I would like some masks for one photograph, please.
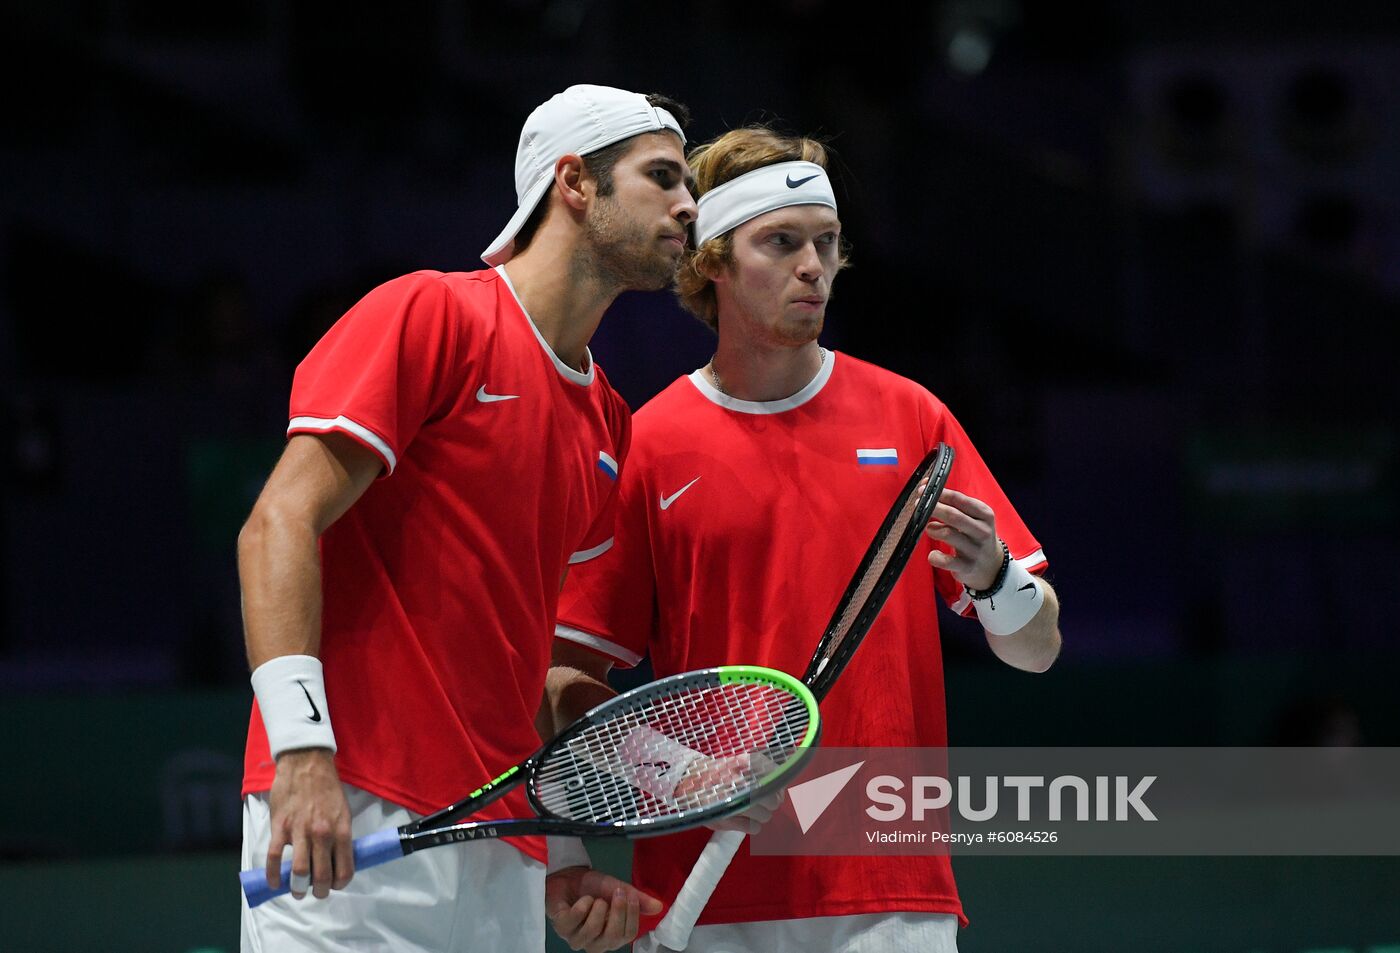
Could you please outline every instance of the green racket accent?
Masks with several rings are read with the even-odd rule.
[[[521,770],[521,766],[517,765],[509,769],[500,775],[469,794],[467,798],[474,798],[487,791],[495,787]]]
[[[807,710],[808,722],[806,734],[797,745],[798,749],[814,747],[820,728],[820,718],[817,700],[809,688],[800,680],[782,671],[758,666],[739,665],[718,667],[717,671],[720,683],[750,683],[771,684],[801,699]],[[790,761],[762,778],[759,783],[765,785],[800,765],[796,762]]]

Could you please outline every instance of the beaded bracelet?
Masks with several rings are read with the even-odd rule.
[[[1011,555],[1008,547],[1004,540],[999,540],[1003,553],[1003,558],[997,574],[991,585],[987,589],[975,590],[965,585],[964,588],[971,600],[978,601],[989,599],[999,593],[1005,582],[1011,562]]]

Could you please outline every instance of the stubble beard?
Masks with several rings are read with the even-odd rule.
[[[743,335],[761,346],[769,346],[783,348],[796,348],[818,340],[824,325],[825,309],[816,317],[807,316],[794,318],[782,312],[775,320],[769,316],[775,306],[769,301],[740,298],[730,302],[728,306],[721,306],[721,311],[726,311],[729,306],[734,308],[730,321],[743,329]]]
[[[661,253],[659,235],[650,234],[646,227],[627,217],[617,202],[610,197],[599,200],[591,208],[585,225],[587,265],[600,283],[623,290],[655,291],[669,287],[674,280],[680,263],[679,257],[671,258]]]
[[[785,346],[796,347],[818,340],[824,325],[825,309],[816,317],[789,318],[785,316],[771,328],[771,336],[775,343]]]

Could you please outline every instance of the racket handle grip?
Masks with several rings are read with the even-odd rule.
[[[668,912],[652,933],[662,946],[675,951],[686,950],[692,932],[702,911],[746,837],[743,831],[726,830],[715,832],[706,845]]]
[[[398,828],[388,828],[357,839],[353,842],[353,857],[356,871],[379,865],[405,856]],[[281,867],[281,886],[275,889],[269,887],[265,868],[244,870],[239,874],[249,908],[290,892],[291,860],[284,860]]]

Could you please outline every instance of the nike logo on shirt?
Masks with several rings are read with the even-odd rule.
[[[480,402],[494,402],[514,399],[518,399],[519,395],[499,394],[492,394],[488,393],[483,384],[476,393],[476,399]]]
[[[670,496],[664,496],[660,498],[659,502],[661,510],[666,510],[684,493],[701,478],[697,477]]]

